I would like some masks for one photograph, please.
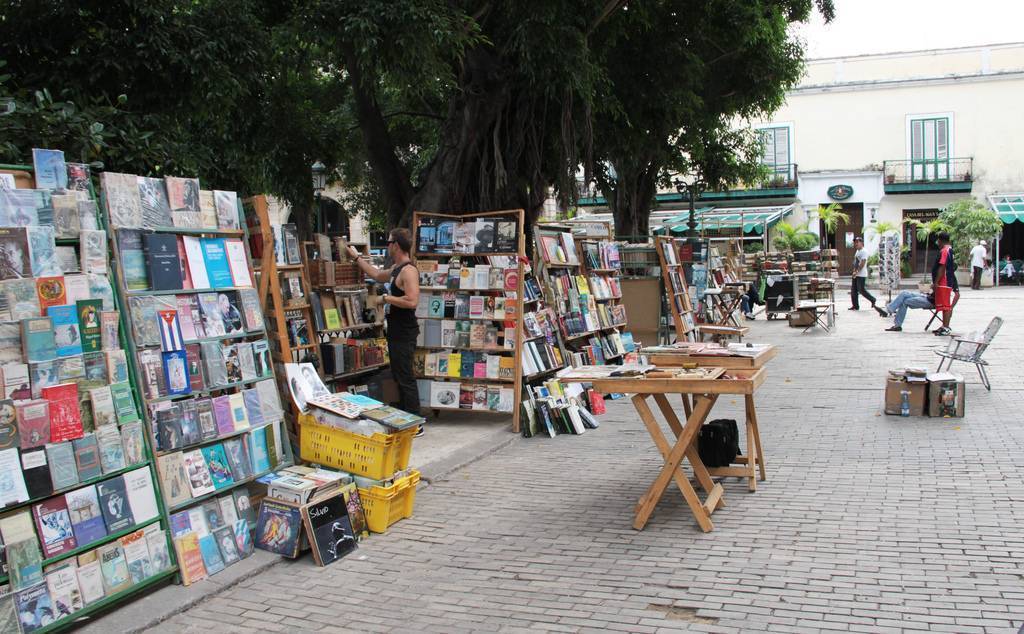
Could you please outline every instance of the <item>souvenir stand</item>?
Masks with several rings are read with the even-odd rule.
[[[152,450],[138,413],[140,405],[124,318],[124,308],[109,279],[107,242],[88,165],[64,162],[62,151],[34,150],[35,165],[0,165],[0,230],[6,254],[22,253],[24,257],[6,261],[2,269],[3,314],[0,318],[0,371],[3,375],[3,398],[0,402],[0,461],[3,465],[0,524],[5,565],[0,580],[12,594],[4,597],[17,620],[37,633],[67,629],[79,619],[109,608],[174,576],[178,570],[170,546],[171,531],[161,507]]]
[[[422,403],[435,412],[465,410],[511,416],[513,432],[520,432],[520,405],[523,381],[522,356],[516,351],[523,351],[524,245],[524,214],[522,209],[459,215],[414,212],[414,255],[421,278],[420,303],[417,311],[422,323],[414,365]]]
[[[245,555],[244,548],[251,545],[255,518],[249,483],[293,463],[291,444],[282,427],[284,416],[254,277],[242,207],[234,192],[200,190],[197,179],[167,179],[171,195],[161,194],[163,180],[147,179],[152,189],[140,202],[131,187],[138,177],[107,172],[102,176],[107,224],[114,256],[112,262],[119,292],[129,308],[122,315],[124,331],[136,359],[133,369],[142,397],[142,415],[156,459],[163,497],[161,507],[171,523],[173,541],[181,568],[181,581],[186,585],[215,574]],[[181,188],[188,192],[183,198],[174,194]]]

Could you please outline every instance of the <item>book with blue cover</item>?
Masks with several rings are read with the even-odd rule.
[[[183,349],[178,351],[166,352],[161,353],[162,355],[163,367],[166,380],[168,395],[172,396],[177,395],[186,395],[191,393],[191,382],[188,369],[188,361],[186,353]]]
[[[201,242],[207,272],[212,288],[230,288],[234,285],[228,262],[224,240],[220,238],[203,238]]]
[[[134,290],[149,290],[149,283],[146,268],[145,255],[143,245],[143,231],[136,229],[117,229],[117,241],[126,287],[129,291]]]
[[[52,322],[49,317],[40,317],[21,320],[21,336],[24,358],[27,363],[37,363],[51,361],[57,358],[56,347]]]
[[[205,568],[208,575],[216,574],[224,569],[225,565],[213,534],[209,533],[199,538],[199,546]]]
[[[266,437],[267,431],[267,427],[262,427],[254,430],[249,436],[250,444],[250,455],[254,473],[262,473],[270,469],[270,461],[267,449],[267,441]]]
[[[91,485],[68,492],[64,496],[66,501],[75,537],[79,545],[86,545],[101,539],[107,535],[106,525],[99,505],[99,501],[95,487]]]
[[[36,188],[45,190],[66,189],[68,185],[67,169],[63,150],[58,150],[32,148],[34,173]]]
[[[70,357],[83,354],[82,341],[76,306],[72,305],[60,305],[47,308],[47,316],[51,318],[57,357]]]
[[[215,444],[200,448],[215,488],[219,490],[228,486],[234,483],[229,463],[222,444]]]

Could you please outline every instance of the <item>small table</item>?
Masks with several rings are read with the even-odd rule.
[[[705,289],[704,295],[708,302],[709,308],[709,316],[717,310],[718,316],[712,325],[721,326],[727,326],[731,323],[738,328],[743,328],[735,316],[735,311],[740,309],[745,289],[742,284],[728,283],[721,288]]]
[[[834,302],[828,301],[800,301],[792,311],[811,315],[812,319],[811,323],[803,329],[803,334],[815,327],[820,327],[828,333],[831,333],[831,329],[830,324],[834,323]]]
[[[751,370],[731,370],[720,378],[710,379],[681,377],[657,378],[643,376],[627,377],[587,377],[580,375],[560,378],[563,383],[579,382],[590,383],[596,391],[603,393],[631,393],[633,404],[664,461],[664,465],[655,480],[637,503],[633,528],[642,531],[671,481],[675,483],[702,530],[709,533],[714,527],[711,516],[715,510],[725,505],[723,485],[713,482],[711,475],[734,475],[751,476],[747,469],[728,467],[716,469],[708,469],[700,458],[697,447],[698,432],[721,394],[744,395],[748,428],[753,427],[755,433],[747,435],[748,466],[751,473],[756,462],[764,479],[764,465],[753,399],[754,391],[766,380],[766,369]],[[692,398],[693,406],[683,425],[668,400],[668,394],[679,394],[688,399]],[[689,461],[697,481],[707,496],[702,501],[680,467],[684,458]],[[650,399],[654,401],[675,437],[674,444],[666,438],[649,404]],[[721,469],[736,469],[739,473],[721,473]]]

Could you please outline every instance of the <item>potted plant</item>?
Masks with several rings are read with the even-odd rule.
[[[804,250],[810,250],[817,242],[817,237],[812,233],[808,231],[808,224],[806,223],[796,226],[785,223],[779,223],[777,226],[777,234],[772,242],[776,249],[781,252],[788,252]]]
[[[981,239],[990,240],[998,239],[1002,232],[1003,222],[996,213],[972,197],[958,200],[951,203],[941,212],[939,218],[946,227],[951,238],[954,255],[958,264],[957,279],[960,284],[969,284],[971,275],[970,262],[970,251]]]
[[[885,177],[885,183],[888,184],[894,184],[895,180],[895,176],[892,174],[887,174]]]
[[[847,223],[850,221],[850,216],[842,211],[842,207],[837,203],[832,203],[824,207],[819,207],[819,216],[825,228],[825,232],[823,236],[823,248],[829,248],[829,243],[828,238],[834,234],[840,222]]]

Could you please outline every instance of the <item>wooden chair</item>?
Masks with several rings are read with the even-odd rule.
[[[988,364],[982,357],[1001,327],[1003,322],[1002,318],[994,317],[979,339],[970,339],[966,337],[953,337],[945,350],[935,351],[940,357],[940,362],[937,371],[941,372],[945,364],[945,370],[949,370],[953,361],[960,361],[975,364],[982,381],[987,390],[991,391],[991,386],[985,368]]]

